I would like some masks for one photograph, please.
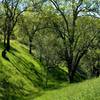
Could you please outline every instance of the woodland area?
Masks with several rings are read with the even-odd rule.
[[[44,91],[50,91],[53,89],[60,88],[60,84],[63,87],[67,87],[72,85],[73,89],[78,87],[82,88],[81,85],[76,86],[81,83],[86,81],[86,80],[92,83],[99,80],[100,83],[99,77],[100,71],[100,0],[0,0],[0,100],[35,100],[35,97],[42,95],[40,92],[41,90],[44,94]],[[70,98],[71,94],[70,93],[68,99],[65,93],[62,99],[58,98],[53,99],[56,100],[100,100],[100,96],[96,99],[88,97],[84,98],[86,99],[80,98]],[[40,98],[36,100],[53,100],[52,96],[47,95],[47,98],[43,98],[40,96]],[[95,90],[95,97],[91,92],[91,96],[95,98],[97,94]],[[82,83],[82,86],[86,86],[86,83]],[[94,79],[94,82],[90,81]],[[63,89],[62,92],[63,94]],[[56,91],[55,94],[56,96]]]

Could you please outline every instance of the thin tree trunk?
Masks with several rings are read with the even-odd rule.
[[[10,49],[10,33],[8,33],[7,36],[7,43],[6,50],[9,51]]]
[[[47,89],[48,83],[48,67],[47,65],[46,71],[46,75],[45,86]]]
[[[32,40],[30,36],[29,39],[29,53],[32,54]]]
[[[4,33],[4,47],[6,47],[6,33]]]

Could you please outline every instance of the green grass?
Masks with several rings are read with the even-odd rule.
[[[50,74],[52,75],[50,77],[49,75],[48,87],[45,89],[43,89],[41,85],[44,85],[43,80],[45,80],[45,77],[43,73],[42,72],[42,67],[41,63],[28,53],[28,48],[24,45],[23,45],[16,41],[11,41],[11,48],[10,52],[7,53],[7,57],[9,58],[9,61],[5,60],[1,55],[3,49],[3,45],[4,44],[0,43],[0,100],[100,100],[100,78],[97,78],[93,79],[78,83],[70,84],[64,80],[62,80],[66,78],[66,72],[61,69],[52,69]]]
[[[63,87],[59,89],[50,91],[48,90],[49,91],[45,91],[45,92],[42,96],[38,97],[35,99],[33,100],[100,100],[100,78],[95,79],[90,80],[80,83],[79,83],[68,85],[63,85]]]
[[[8,61],[1,57],[1,54],[3,49],[3,45],[4,44],[0,43],[0,98],[5,98],[6,95],[8,99],[9,97],[9,100],[15,100],[16,97],[16,100],[24,100],[24,99],[28,100],[28,97],[34,96],[39,93],[40,89],[37,84],[39,82],[38,77],[40,76],[41,68],[41,67],[38,61],[36,60],[29,54],[27,49],[26,46],[22,45],[19,43],[15,41],[12,41],[11,44],[11,48],[10,52],[7,53],[7,57],[8,57],[10,61]],[[3,84],[6,83],[6,85]]]

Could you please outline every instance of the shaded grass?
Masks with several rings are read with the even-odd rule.
[[[9,52],[7,52],[7,58],[8,56],[10,61],[8,61],[3,58],[2,58],[1,54],[3,49],[3,43],[0,43],[0,96],[2,99],[13,100],[22,100],[26,99],[27,100],[27,98],[32,97],[30,96],[34,97],[38,94],[40,93],[40,88],[35,84],[37,80],[37,83],[38,81],[38,79],[37,79],[38,75],[36,75],[40,70],[41,69],[39,64],[35,59],[34,60],[32,56],[27,53],[27,51],[26,47],[23,47],[22,49],[22,45],[15,41],[12,41],[11,44],[12,48],[11,46],[11,51]],[[35,71],[37,72],[34,72]],[[5,84],[7,85],[4,85]]]
[[[13,40],[12,42],[11,40],[11,49],[8,53],[7,51],[7,56],[9,59],[9,61],[8,61],[3,58],[2,58],[1,54],[4,48],[2,41],[0,44],[0,98],[10,100],[32,100],[37,96],[41,95],[43,92],[44,87],[45,83],[45,75],[42,71],[43,67],[41,63],[28,53],[28,48],[24,45],[23,45],[18,42]],[[59,84],[62,84],[62,81],[56,79],[57,75],[59,78],[58,74],[57,74],[55,78],[53,74],[51,75],[52,72],[50,72],[49,75],[48,86],[45,90],[51,89],[50,90],[56,89],[59,88],[63,87]],[[55,73],[59,73],[59,75],[62,74],[63,71],[62,71],[55,69]],[[7,85],[4,85],[5,84]]]
[[[44,85],[43,80],[45,80],[45,76],[42,72],[42,67],[41,63],[28,53],[28,48],[24,45],[21,44],[16,41],[12,41],[11,44],[11,48],[10,52],[7,53],[8,58],[9,56],[9,61],[8,61],[1,57],[1,55],[3,48],[3,43],[0,43],[0,100],[100,100],[100,78],[89,80],[81,83],[77,83],[71,84],[71,85],[66,82],[66,72],[59,68],[54,68],[49,71],[49,75],[48,86],[47,88],[43,89],[41,85]]]

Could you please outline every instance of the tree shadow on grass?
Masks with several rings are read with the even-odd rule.
[[[8,52],[4,46],[3,42],[0,42],[0,47],[2,54],[2,56],[5,60],[10,61],[8,56],[7,55]],[[10,49],[9,53],[10,52],[12,51],[13,52],[18,52],[17,49],[16,49],[11,46]]]
[[[28,60],[27,59],[27,58],[22,57],[18,55],[17,55],[14,53],[15,51],[19,53],[19,52],[13,49],[11,52],[10,50],[10,52],[12,56],[9,57],[10,61],[11,64],[15,67],[17,71],[23,75],[23,77],[25,77],[32,82],[35,87],[40,88],[44,90],[51,90],[58,89],[64,87],[61,85],[63,82],[62,80],[61,82],[59,78],[57,82],[57,79],[56,81],[54,75],[49,76],[52,78],[50,78],[47,86],[45,89],[44,86],[43,79],[46,77],[42,75],[44,74],[41,74],[41,72],[39,72],[34,64],[35,63],[33,63]],[[31,97],[35,98],[43,94],[43,92],[39,91],[39,92],[32,94],[31,95],[31,91],[29,95],[25,96],[26,97]],[[56,73],[58,72],[57,70]],[[51,74],[50,72],[49,74]]]
[[[12,53],[15,58],[15,59],[14,58],[12,62],[11,60],[11,63],[15,66],[18,71],[24,75],[35,84],[35,85],[40,87],[43,88],[45,87],[44,84],[43,80],[45,80],[45,75],[44,75],[39,71],[38,71],[36,67],[33,63],[22,57],[20,57],[16,55],[13,53]],[[51,74],[53,73],[52,70],[54,70],[54,69],[50,70],[51,72],[49,72],[50,80],[49,78],[50,83],[47,84],[49,85],[45,88],[50,89],[55,89],[60,88],[61,84],[66,81],[68,81],[66,79],[66,75],[67,73],[61,69],[59,68],[55,69],[55,70],[54,73],[59,73],[57,74]],[[24,69],[20,69],[21,67],[18,67],[18,65],[16,67],[16,63],[18,64],[18,62],[20,63],[22,64],[20,66],[24,67],[22,68]],[[23,73],[22,70],[26,71]],[[35,79],[32,78],[35,77]],[[15,62],[14,60],[16,60]],[[16,61],[18,61],[17,63]]]
[[[37,81],[39,78],[39,74],[36,70],[33,64],[31,63],[30,65],[30,61],[29,63],[25,58],[21,57],[18,56],[11,52],[10,53],[14,56],[9,57],[10,61],[9,62],[13,65],[14,69],[15,67],[16,69],[19,73],[23,75],[23,77],[24,77],[31,81],[35,87],[40,88],[38,87],[37,86],[38,81]],[[22,95],[26,98],[31,97],[35,98],[36,96],[40,96],[42,94],[41,91],[36,92],[32,93],[33,92],[29,91],[30,93],[26,95],[22,92],[23,93],[19,94]],[[21,90],[22,91],[21,88],[18,87],[20,91]],[[15,89],[19,90],[17,88]],[[35,76],[35,80],[34,78]],[[25,91],[27,91],[26,89]],[[26,100],[28,100],[27,98]]]
[[[28,60],[23,57],[20,57],[14,54],[15,53],[10,53],[13,55],[13,59],[10,61],[17,70],[25,75],[30,74],[35,75],[33,74],[37,74],[34,76],[38,76],[39,78],[39,73],[36,69],[33,63],[29,62]],[[32,79],[28,78],[29,79],[31,80]],[[22,68],[22,69],[21,70],[21,68]],[[32,73],[32,71],[33,71],[33,72]],[[26,73],[25,74],[25,72],[26,72]]]
[[[0,82],[0,86],[3,90],[2,91],[2,97],[1,98],[3,99],[0,99],[1,100],[29,100],[33,99],[38,96],[41,96],[42,94],[42,92],[34,92],[26,90],[25,89],[10,82],[9,82],[7,77],[6,77],[1,81]],[[28,92],[23,92],[26,91]]]

